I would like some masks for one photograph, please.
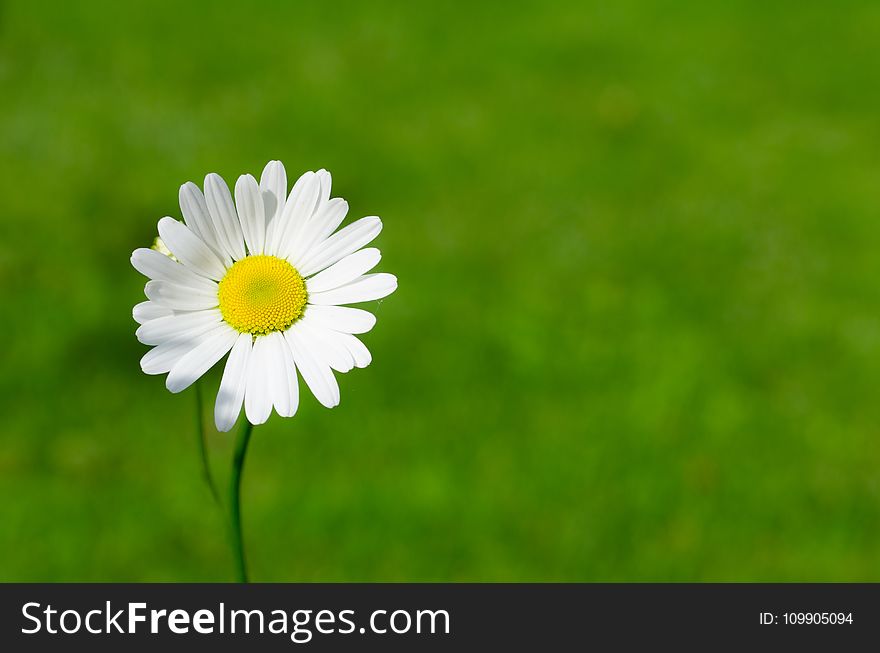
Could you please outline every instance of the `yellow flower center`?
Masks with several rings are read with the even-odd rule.
[[[252,334],[256,336],[285,330],[302,315],[307,299],[305,282],[295,268],[285,260],[270,255],[253,255],[235,262],[229,269],[219,284],[218,295],[220,311],[224,320],[239,332]]]

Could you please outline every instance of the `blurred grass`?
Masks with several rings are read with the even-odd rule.
[[[880,580],[880,314],[880,75],[880,4],[869,2],[571,2],[554,3],[260,3],[4,3],[0,8],[0,334],[3,344],[0,396],[0,580],[229,580],[231,569],[222,519],[201,482],[193,431],[193,391],[170,396],[160,378],[142,376],[130,307],[142,298],[143,280],[128,265],[130,251],[151,241],[159,216],[178,216],[177,187],[214,170],[229,180],[280,157],[290,173],[326,166],[356,216],[381,214],[383,269],[399,274],[400,290],[374,309],[380,324],[365,338],[375,363],[340,378],[343,403],[330,413],[309,397],[294,420],[274,419],[256,431],[245,477],[245,525],[254,579],[286,581],[789,580]],[[210,442],[215,470],[225,479],[232,444],[227,435]]]

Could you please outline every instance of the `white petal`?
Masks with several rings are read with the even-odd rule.
[[[323,305],[334,305],[354,303],[376,300],[391,294],[397,287],[397,279],[394,275],[386,273],[378,273],[365,275],[348,284],[332,290],[310,294],[308,300],[310,304]]]
[[[285,373],[288,383],[287,389],[289,394],[287,399],[284,403],[287,409],[285,413],[281,411],[276,403],[276,410],[281,417],[292,417],[297,412],[299,401],[299,391],[298,378],[295,363],[292,352],[286,339],[282,336],[281,341],[283,346],[282,351],[285,369]]]
[[[234,260],[240,260],[246,255],[242,230],[229,189],[224,180],[218,175],[210,172],[205,179],[205,195],[207,206],[215,228],[221,248]]]
[[[287,194],[287,181],[285,168],[280,161],[270,161],[265,167],[261,175],[260,184],[266,215],[266,237],[265,248],[267,253],[274,253],[276,247],[275,230],[279,221],[277,219],[282,214]]]
[[[210,330],[223,319],[220,311],[215,309],[175,314],[153,320],[143,325],[136,330],[136,336],[141,343],[149,345],[157,345],[163,342],[184,339],[199,335]]]
[[[316,207],[320,191],[320,184],[316,174],[308,171],[297,183],[289,196],[280,220],[279,226],[281,230],[278,238],[277,255],[282,257],[288,258],[307,221],[312,215]]]
[[[316,174],[318,178],[320,186],[320,190],[318,204],[319,206],[327,202],[330,198],[332,182],[332,177],[328,170],[323,169],[319,169]]]
[[[321,306],[308,304],[303,318],[308,317],[315,325],[345,333],[354,334],[365,333],[371,330],[376,322],[376,317],[371,313],[362,309],[339,306]]]
[[[381,258],[380,250],[374,248],[366,248],[349,255],[306,281],[307,289],[309,294],[321,292],[340,287],[353,281],[370,270],[378,264]]]
[[[231,349],[238,336],[238,332],[222,322],[213,330],[204,335],[201,343],[178,360],[171,369],[166,380],[166,388],[173,393],[179,392],[188,387],[205,373]]]
[[[285,337],[291,349],[297,367],[306,383],[319,402],[326,407],[331,408],[338,405],[340,399],[339,388],[332,371],[327,364],[319,361],[306,345],[302,338],[296,322],[292,327],[285,332]]]
[[[344,333],[336,333],[334,337],[345,346],[353,358],[355,367],[363,368],[369,365],[372,361],[372,357],[369,351],[366,347],[359,339],[352,335]]]
[[[149,281],[145,287],[145,293],[148,298],[160,305],[174,310],[191,311],[213,308],[217,307],[219,302],[217,294],[206,292],[164,281]]]
[[[362,218],[349,225],[315,246],[297,269],[304,276],[311,276],[364,246],[374,239],[380,232],[382,228],[382,221],[377,217],[372,216]]]
[[[345,346],[333,337],[336,335],[342,335],[312,323],[306,316],[297,323],[297,328],[306,345],[314,354],[316,359],[324,362],[334,370],[344,373],[350,371],[354,366],[354,359]]]
[[[291,392],[290,387],[291,379],[288,373],[286,357],[292,357],[283,335],[279,332],[274,332],[265,336],[266,346],[269,351],[266,357],[268,367],[263,372],[267,379],[272,404],[279,415],[286,416],[291,416]]]
[[[143,324],[152,320],[174,314],[172,310],[157,304],[148,300],[137,304],[133,307],[132,314],[134,320],[139,324]]]
[[[271,225],[271,233],[267,231],[266,254],[280,255],[281,247],[290,223],[289,217],[293,206],[293,200],[301,196],[303,189],[308,181],[314,177],[314,172],[306,172],[295,181],[286,199],[282,200],[281,207]]]
[[[300,236],[294,244],[291,252],[290,261],[296,267],[309,256],[314,245],[321,242],[334,232],[344,219],[348,211],[348,203],[341,198],[333,198],[318,208],[313,216],[306,224]]]
[[[359,339],[352,335],[331,330],[324,330],[322,333],[323,337],[332,342],[335,346],[345,350],[348,356],[352,359],[354,367],[363,368],[369,365],[372,360],[372,356],[367,348]]]
[[[168,248],[181,263],[203,276],[217,280],[222,279],[226,269],[223,263],[205,242],[193,233],[190,229],[180,222],[169,217],[163,217],[158,224],[159,236]]]
[[[248,421],[255,425],[261,424],[267,421],[271,413],[272,407],[272,395],[270,385],[273,379],[269,375],[272,363],[272,347],[266,336],[256,338],[254,343],[248,368],[247,388],[245,394],[245,411]]]
[[[196,337],[195,339],[190,339],[166,342],[153,348],[142,357],[140,363],[143,372],[151,375],[168,373],[175,363],[186,354],[197,346],[202,341]]]
[[[217,283],[198,274],[167,256],[153,249],[139,248],[132,253],[131,262],[134,268],[139,272],[150,279],[167,281],[201,290],[208,292],[217,292]]]
[[[248,251],[252,254],[262,254],[264,250],[265,236],[265,211],[262,194],[254,177],[248,174],[240,176],[235,187],[235,198],[237,210]]]
[[[179,203],[186,225],[212,249],[223,261],[226,266],[231,265],[231,260],[222,250],[218,241],[216,232],[208,210],[204,195],[197,185],[192,182],[187,182],[180,187],[179,194]]]
[[[227,360],[220,385],[215,404],[215,424],[219,432],[229,431],[235,423],[239,415],[245,394],[248,362],[252,346],[252,338],[250,334],[243,333],[238,336]]]

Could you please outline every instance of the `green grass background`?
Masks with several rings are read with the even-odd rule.
[[[131,250],[152,242],[158,217],[179,215],[177,186],[216,170],[229,181],[280,157],[291,175],[326,166],[355,217],[377,213],[384,218],[382,269],[399,275],[399,291],[371,308],[380,322],[364,339],[375,356],[371,367],[340,376],[342,404],[330,412],[306,395],[295,419],[274,418],[255,431],[244,480],[244,519],[253,578],[262,581],[501,581],[880,580],[880,3],[728,2],[293,3],[267,1],[250,5],[238,2],[4,2],[0,17],[0,579],[12,581],[224,581],[233,577],[224,521],[199,477],[192,390],[171,396],[161,378],[142,375],[130,308],[143,298],[143,280],[128,264]],[[231,436],[211,434],[211,462],[224,485],[231,455]]]

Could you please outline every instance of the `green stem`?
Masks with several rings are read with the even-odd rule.
[[[218,506],[222,506],[218,491],[212,475],[209,460],[207,446],[207,436],[205,426],[204,417],[202,387],[201,382],[196,382],[196,389],[197,419],[198,440],[203,476],[208,486],[214,500]]]
[[[241,527],[240,497],[241,477],[247,449],[253,428],[252,424],[245,419],[240,429],[235,448],[230,486],[230,509],[232,534],[232,545],[235,558],[238,582],[247,583],[248,579]]]

